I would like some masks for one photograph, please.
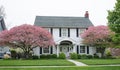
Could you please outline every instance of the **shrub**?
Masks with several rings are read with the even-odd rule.
[[[99,58],[99,57],[95,52],[94,57],[95,58]]]
[[[59,59],[65,59],[66,57],[64,53],[59,53]]]
[[[41,55],[40,56],[41,59],[45,59],[46,57],[47,56],[43,54]]]
[[[89,59],[92,59],[94,57],[91,55],[87,55],[88,60]]]
[[[16,59],[17,55],[17,52],[14,50],[10,50],[11,54],[11,58],[14,59]]]
[[[79,60],[80,58],[81,60],[81,55],[80,54],[77,55]]]
[[[81,59],[87,59],[87,55],[86,54],[82,54],[81,57]]]
[[[40,55],[40,58],[43,59],[50,59],[57,58],[57,55],[55,54],[49,54],[45,55],[44,54]]]
[[[77,59],[78,57],[76,53],[70,53],[70,58],[73,59]]]
[[[52,54],[51,57],[53,58],[57,58],[57,55],[56,54]]]
[[[51,54],[47,54],[46,57],[46,59],[51,59],[52,57],[52,55]]]
[[[6,54],[5,53],[3,58],[6,59],[10,59],[11,58],[10,55]]]
[[[112,56],[110,50],[107,49],[105,53],[106,54],[106,58],[112,58]]]
[[[39,56],[35,55],[34,56],[33,54],[32,59],[39,59]]]

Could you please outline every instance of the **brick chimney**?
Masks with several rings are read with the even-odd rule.
[[[85,18],[89,18],[89,15],[88,11],[86,11],[84,16]]]

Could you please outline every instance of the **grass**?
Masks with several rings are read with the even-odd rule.
[[[66,60],[54,59],[52,60],[48,59],[50,60],[44,59],[46,60],[0,60],[0,66],[76,66],[74,64]]]
[[[89,65],[107,65],[116,64],[120,64],[120,59],[79,59],[81,60],[76,60],[82,62]]]
[[[103,67],[99,66],[101,67],[51,67],[41,68],[43,67],[39,68],[0,68],[0,70],[120,70],[120,66],[101,66]]]

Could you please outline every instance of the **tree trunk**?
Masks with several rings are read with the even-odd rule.
[[[27,59],[29,58],[29,53],[30,52],[26,51],[24,53],[24,58]]]
[[[29,51],[25,51],[24,54],[24,58],[26,59],[30,59],[32,55],[30,52],[30,49]]]
[[[105,47],[100,47],[101,58],[103,58],[104,57]]]

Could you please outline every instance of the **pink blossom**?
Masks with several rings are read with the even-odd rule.
[[[4,46],[19,47],[23,49],[28,48],[32,49],[33,48],[38,46],[41,47],[45,47],[53,45],[54,43],[52,35],[46,30],[45,29],[38,26],[36,26],[24,24],[24,25],[13,27],[12,29],[3,31],[0,33],[0,45],[3,46]]]
[[[102,26],[92,26],[87,29],[89,30],[86,30],[82,35],[81,33],[81,37],[85,40],[83,40],[83,43],[88,44],[92,44],[101,43],[105,42],[103,43],[107,42],[107,41],[110,37],[110,36],[112,33],[108,27],[106,26],[100,25]]]

